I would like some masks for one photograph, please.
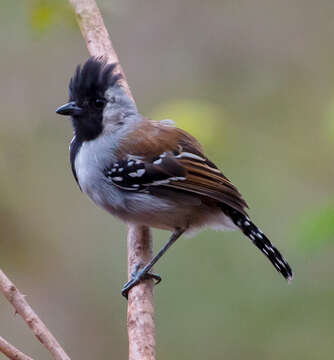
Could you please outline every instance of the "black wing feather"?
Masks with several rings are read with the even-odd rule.
[[[171,156],[166,154],[163,154],[149,162],[145,162],[139,159],[133,159],[123,160],[113,164],[105,170],[105,176],[110,179],[115,185],[124,189],[124,190],[139,191],[145,190],[151,186],[157,186],[170,183],[171,181],[186,180],[186,170],[182,165],[178,163],[176,159]]]

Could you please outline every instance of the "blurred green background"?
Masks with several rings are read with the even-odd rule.
[[[333,360],[334,338],[334,287],[333,283],[334,235],[333,157],[334,141],[334,2],[330,0],[240,0],[181,0],[104,1],[99,3],[141,112],[156,119],[172,118],[182,127],[197,136],[204,145],[208,155],[240,189],[250,205],[250,215],[286,256],[295,270],[295,280],[289,286],[242,233],[220,233],[205,230],[194,238],[180,240],[155,268],[164,280],[155,292],[158,359],[174,359]],[[1,0],[0,23],[1,124],[0,139],[0,266],[18,286],[73,359],[125,359],[127,355],[126,302],[119,294],[126,277],[126,227],[95,206],[79,190],[72,176],[68,159],[68,147],[72,133],[70,122],[55,114],[55,109],[67,100],[67,85],[76,65],[85,61],[89,55],[66,1],[19,1]],[[48,355],[4,298],[0,296],[0,334],[36,359],[47,359]],[[168,237],[168,232],[154,231],[155,252]]]

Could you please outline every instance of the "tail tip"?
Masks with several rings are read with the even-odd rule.
[[[291,274],[288,275],[287,280],[288,284],[291,284],[294,277],[294,273],[292,271]]]

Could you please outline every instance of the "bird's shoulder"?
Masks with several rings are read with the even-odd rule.
[[[148,159],[169,151],[173,152],[177,151],[180,147],[190,150],[196,154],[203,156],[203,150],[199,142],[191,135],[185,131],[175,126],[173,122],[169,120],[157,121],[147,119],[135,125],[122,141],[120,143],[118,151],[118,155],[121,159],[128,154],[132,154],[144,157]]]

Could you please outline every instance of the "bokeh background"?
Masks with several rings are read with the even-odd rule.
[[[155,268],[165,279],[155,290],[158,359],[174,359],[333,360],[334,338],[334,287],[333,283],[334,237],[333,155],[334,143],[334,2],[330,0],[206,0],[144,0],[104,0],[99,3],[141,112],[156,119],[171,118],[200,139],[210,157],[239,188],[251,206],[250,215],[284,253],[295,270],[295,280],[289,286],[242,233],[220,233],[205,230],[194,238],[180,240]],[[79,190],[72,176],[68,159],[68,146],[73,131],[68,120],[55,114],[55,109],[67,100],[67,85],[76,65],[87,60],[88,54],[67,1],[20,1],[0,0],[0,111],[1,115],[0,146],[0,266],[16,284],[74,359],[127,359],[126,302],[119,294],[126,277],[126,227],[92,204]],[[36,359],[45,359],[49,356],[4,298],[0,296],[0,334]],[[167,240],[168,232],[154,231],[155,251]]]

